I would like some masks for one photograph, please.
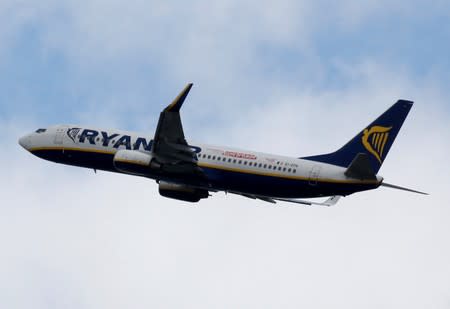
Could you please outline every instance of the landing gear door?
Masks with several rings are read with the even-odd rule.
[[[55,145],[61,145],[63,144],[63,140],[64,134],[67,129],[68,128],[57,128],[56,131],[54,142]]]
[[[318,182],[318,179],[320,174],[321,166],[314,165],[311,170],[309,176],[309,185],[314,186],[316,186]]]

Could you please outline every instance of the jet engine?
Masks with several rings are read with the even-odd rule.
[[[159,191],[160,195],[169,198],[191,202],[198,202],[200,199],[207,198],[209,195],[207,190],[200,189],[189,187],[184,185],[165,182],[159,182]]]
[[[149,169],[159,169],[160,165],[156,162],[150,154],[134,150],[126,150],[118,150],[114,156],[113,163],[116,169],[121,172],[129,174],[138,175],[144,176],[148,174]]]

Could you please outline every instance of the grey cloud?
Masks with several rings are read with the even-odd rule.
[[[280,2],[292,13],[284,21],[281,13],[271,15],[270,5],[232,2],[216,5],[207,15],[200,1],[191,3],[192,8],[161,3],[135,2],[126,9],[117,2],[61,3],[58,10],[71,13],[62,29],[49,30],[45,39],[49,47],[61,49],[74,63],[88,66],[103,56],[105,63],[130,54],[143,63],[151,56],[159,57],[167,52],[164,67],[181,68],[167,75],[168,83],[175,85],[192,75],[203,81],[189,99],[196,104],[183,110],[189,135],[199,140],[291,155],[301,155],[332,150],[344,142],[398,98],[406,96],[417,101],[381,172],[389,181],[431,192],[432,196],[424,197],[383,189],[345,198],[334,208],[315,208],[271,205],[230,195],[218,194],[195,206],[160,198],[155,183],[146,179],[80,169],[55,164],[32,157],[17,145],[17,137],[35,128],[37,120],[25,115],[11,117],[2,122],[0,187],[3,201],[0,205],[0,304],[9,308],[97,308],[101,307],[118,308],[299,308],[362,308],[446,308],[450,305],[449,226],[449,170],[446,157],[450,144],[447,103],[448,92],[435,77],[410,78],[407,69],[390,68],[371,59],[359,64],[338,63],[339,71],[352,85],[344,89],[316,91],[311,84],[272,84],[271,76],[255,76],[238,66],[259,65],[258,59],[251,61],[256,41],[266,39],[282,45],[306,31],[295,20],[295,11],[310,12],[309,3]],[[51,17],[54,2],[42,2],[36,18]],[[209,102],[220,89],[222,109]],[[207,55],[224,47],[228,57]],[[253,9],[259,21],[242,20]],[[168,23],[176,16],[186,29]],[[235,87],[235,77],[252,80]],[[210,29],[198,37],[198,29]],[[203,73],[194,74],[200,63]],[[92,109],[97,108],[98,101],[92,100]],[[154,32],[166,26],[168,32]],[[79,115],[84,122],[89,115]],[[249,92],[239,93],[246,86]],[[202,125],[194,124],[201,118]],[[151,115],[143,117],[149,122]]]
[[[154,183],[146,179],[85,170],[48,163],[33,157],[15,146],[13,138],[6,141],[2,161],[9,160],[8,168],[1,178],[4,199],[10,202],[1,206],[1,242],[9,253],[1,257],[1,266],[10,279],[3,279],[1,284],[9,293],[3,298],[11,307],[27,307],[29,303],[21,298],[28,296],[35,308],[46,307],[50,304],[77,304],[77,308],[104,307],[149,307],[169,308],[192,307],[246,308],[250,307],[291,308],[306,306],[313,308],[342,307],[350,308],[407,306],[414,308],[427,308],[431,302],[436,308],[445,308],[449,302],[450,268],[447,262],[450,254],[446,240],[449,230],[446,220],[449,215],[447,189],[449,180],[445,154],[449,147],[448,113],[438,103],[425,106],[417,103],[382,171],[388,180],[430,191],[432,196],[424,197],[383,189],[346,198],[335,208],[314,208],[270,205],[220,193],[194,207],[159,197]],[[333,94],[286,97],[281,105],[269,102],[266,109],[235,129],[247,130],[256,136],[268,134],[259,126],[272,122],[271,134],[261,143],[256,139],[241,139],[247,148],[275,149],[292,152],[312,148],[328,148],[333,138],[348,138],[347,132],[353,132],[355,119],[376,116],[393,99],[390,92],[363,102],[359,99],[380,90],[380,80],[375,78],[373,88],[351,89]],[[327,109],[328,100],[341,96],[347,101],[345,108]],[[29,125],[22,124],[20,128],[10,125],[7,136],[17,135]],[[391,88],[401,90],[416,86],[405,79]],[[306,129],[317,124],[317,118],[323,125],[319,130],[322,138],[314,139],[314,129]],[[436,102],[440,94],[433,97],[428,93],[425,97]],[[283,137],[276,147],[275,137]],[[350,115],[351,121],[339,121]],[[426,99],[417,93],[418,101]],[[337,125],[340,130],[329,130]]]

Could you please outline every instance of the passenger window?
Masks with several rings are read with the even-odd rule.
[[[267,164],[265,164],[264,163],[263,168],[266,168],[267,166]]]
[[[242,160],[239,160],[238,164],[242,164]]]
[[[213,155],[212,160],[215,160],[217,158],[214,156]]]
[[[224,162],[226,162],[226,158],[224,156],[222,160]]]
[[[228,162],[231,163],[232,159],[230,158],[229,157]]]
[[[270,165],[267,167],[270,169],[272,169],[272,166]]]
[[[235,159],[233,159],[233,163],[236,163],[238,161]]]
[[[209,156],[206,158],[211,159],[211,155],[207,155]]]
[[[296,173],[296,169],[293,169],[293,173]]]
[[[244,161],[244,165],[247,165],[247,161]]]
[[[279,166],[278,169],[280,172],[282,168]]]
[[[283,172],[287,171],[286,170],[285,166],[283,169]]]
[[[260,164],[259,162],[258,167],[261,168],[262,166],[261,162]]]
[[[291,172],[291,168],[288,168],[288,172]]]

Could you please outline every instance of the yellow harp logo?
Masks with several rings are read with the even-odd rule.
[[[363,145],[369,152],[375,156],[380,163],[382,162],[383,152],[389,136],[389,131],[393,128],[391,127],[374,126],[369,129],[365,129],[363,133],[362,140]]]

